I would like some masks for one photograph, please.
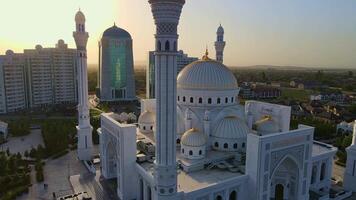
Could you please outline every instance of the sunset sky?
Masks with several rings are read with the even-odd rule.
[[[356,0],[205,0],[187,0],[181,17],[179,29],[180,38],[179,47],[192,56],[201,57],[207,44],[210,52],[210,56],[214,58],[215,51],[213,45],[216,38],[215,33],[220,22],[225,27],[225,39],[227,43],[225,50],[225,64],[232,66],[261,65],[288,65],[322,67],[356,67]],[[98,50],[97,43],[103,31],[114,23],[131,33],[134,43],[134,58],[137,66],[146,63],[148,51],[153,49],[154,39],[154,25],[149,5],[147,0],[5,0],[1,0],[0,54],[4,54],[8,48],[20,53],[24,48],[34,48],[37,43],[45,47],[53,47],[59,39],[64,39],[70,47],[74,47],[74,41],[72,35],[74,28],[74,15],[80,6],[87,19],[87,30],[90,35],[88,46],[89,56],[89,63],[96,64],[98,59]]]

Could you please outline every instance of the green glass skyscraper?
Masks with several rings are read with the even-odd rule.
[[[133,60],[132,39],[130,34],[126,31],[114,25],[106,30],[103,34],[102,38],[99,43],[99,62],[98,85],[98,90],[97,94],[101,102],[120,101],[127,101],[135,99],[135,85],[133,64]]]

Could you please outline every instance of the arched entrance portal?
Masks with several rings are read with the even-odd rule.
[[[271,181],[271,199],[278,200],[286,200],[284,199],[293,200],[298,200],[299,182],[299,168],[297,164],[292,158],[288,157],[287,157],[282,161],[281,161],[277,168],[274,171]]]
[[[116,150],[115,146],[111,141],[107,146],[107,152],[106,150],[107,157],[107,161],[106,166],[107,164],[107,170],[108,178],[115,178],[117,175],[117,161]]]

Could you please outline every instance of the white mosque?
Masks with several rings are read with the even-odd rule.
[[[247,101],[244,106],[240,104],[238,98],[239,88],[235,76],[223,63],[223,50],[226,43],[223,39],[224,29],[220,26],[217,33],[218,37],[216,44],[216,60],[210,59],[207,51],[201,59],[185,67],[176,78],[176,60],[178,41],[177,28],[181,11],[186,0],[149,0],[157,28],[155,57],[156,61],[156,99],[142,99],[142,112],[138,120],[138,125],[121,123],[118,115],[111,113],[101,114],[100,141],[101,171],[103,178],[117,180],[117,194],[121,200],[241,200],[272,200],[343,199],[342,196],[330,197],[333,158],[337,150],[335,147],[313,140],[314,127],[299,125],[298,129],[290,130],[291,107],[254,101]],[[353,137],[353,144],[348,150],[349,157],[345,174],[345,186],[348,190],[356,192],[356,137]]]

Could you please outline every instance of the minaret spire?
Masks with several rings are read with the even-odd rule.
[[[83,13],[79,10],[75,17],[76,27],[76,31],[72,33],[76,43],[77,49],[77,63],[78,71],[77,69],[78,91],[78,124],[77,128],[78,140],[78,158],[81,160],[90,160],[92,157],[92,146],[93,148],[92,139],[92,127],[90,124],[90,119],[88,103],[88,89],[87,66],[87,52],[86,48],[89,35],[85,30],[85,17]]]
[[[226,43],[224,40],[224,30],[220,22],[220,25],[217,30],[217,39],[215,43],[216,55],[216,60],[219,62],[223,63],[223,54]]]
[[[176,78],[177,70],[177,56],[178,40],[177,27],[179,22],[180,16],[185,0],[149,0],[156,27],[155,41],[156,49],[154,54],[155,58],[155,72],[156,82],[155,86],[156,96],[156,132],[155,136],[156,144],[156,148],[154,182],[154,200],[173,200],[177,199],[177,169],[176,156],[177,122],[177,96],[176,92],[177,88]]]

